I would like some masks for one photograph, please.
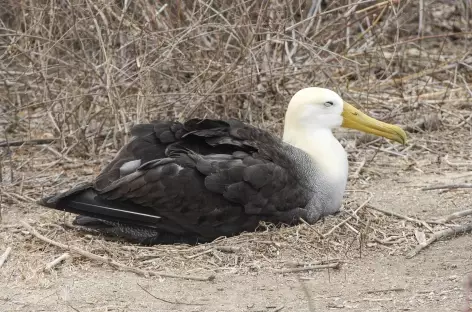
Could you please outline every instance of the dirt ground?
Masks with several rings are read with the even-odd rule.
[[[343,254],[342,268],[283,274],[275,272],[271,267],[275,263],[288,262],[293,259],[318,260],[319,254],[305,248],[305,255],[295,254],[294,249],[271,258],[261,258],[265,265],[232,266],[228,264],[219,270],[191,268],[183,261],[180,265],[182,272],[203,274],[210,271],[216,275],[214,281],[191,281],[173,278],[147,277],[117,270],[107,265],[84,259],[72,258],[49,273],[42,272],[44,265],[62,254],[62,250],[35,239],[16,224],[21,220],[31,222],[48,220],[53,223],[60,221],[56,214],[31,204],[4,205],[0,247],[1,252],[9,245],[14,248],[1,270],[2,288],[0,295],[0,311],[236,311],[329,311],[333,310],[358,311],[467,311],[467,297],[469,293],[466,283],[471,273],[472,243],[470,234],[437,242],[411,259],[404,257],[410,247],[396,250],[395,246],[381,245]],[[387,173],[381,176],[374,175],[371,179],[351,179],[349,189],[361,189],[372,193],[371,205],[420,219],[428,220],[470,208],[472,194],[469,189],[422,191],[421,187],[440,184],[468,182],[472,177],[472,173],[463,168],[449,167],[438,173],[434,171],[435,163],[426,161],[430,153],[421,159],[416,159],[416,163],[423,163],[421,172],[406,168],[405,161],[396,156],[378,156],[366,167]],[[77,232],[65,230],[72,245]],[[356,197],[357,193],[348,191],[345,196],[349,199]],[[100,238],[94,241],[104,246],[109,243]],[[178,264],[170,272],[179,273]],[[125,262],[132,254],[120,258]],[[364,152],[366,157],[371,155],[368,150]],[[351,171],[355,170],[355,165],[351,163]],[[259,252],[250,248],[244,251]]]
[[[214,282],[201,282],[139,277],[131,273],[116,272],[107,267],[93,267],[86,270],[76,269],[64,269],[45,280],[26,280],[22,283],[14,283],[9,280],[3,282],[4,286],[0,299],[2,311],[309,311],[309,304],[313,307],[312,311],[344,310],[349,311],[466,311],[464,279],[470,268],[472,242],[468,235],[446,243],[439,243],[412,260],[406,260],[400,256],[383,256],[373,253],[349,262],[338,272],[319,272],[309,275],[309,279],[301,281],[294,275],[276,275],[269,272],[261,272],[247,276],[232,274],[218,276]],[[200,306],[194,305],[168,303],[155,299],[141,289],[140,285],[157,297],[168,300],[202,304]],[[309,303],[301,284],[303,283],[311,296]]]

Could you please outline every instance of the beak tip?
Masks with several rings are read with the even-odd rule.
[[[398,125],[399,129],[399,134],[398,132],[401,142],[399,142],[403,145],[407,145],[407,140],[408,138],[406,132],[399,126]]]

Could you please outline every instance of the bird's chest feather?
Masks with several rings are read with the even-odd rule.
[[[332,141],[328,141],[313,148],[309,153],[314,165],[319,173],[320,177],[324,177],[326,184],[338,184],[347,180],[348,174],[348,165],[347,154],[340,144],[336,139]]]
[[[306,177],[310,182],[313,193],[313,197],[307,207],[310,210],[309,215],[309,222],[316,221],[320,216],[331,214],[339,210],[341,206],[348,176],[348,165],[347,154],[342,146],[339,142],[331,133],[317,132],[304,136],[297,136],[295,140],[291,140],[291,144],[304,151],[306,156],[300,165],[304,170]]]
[[[320,204],[325,212],[335,212],[341,207],[344,192],[346,187],[348,176],[348,165],[347,154],[337,140],[336,140],[334,144],[324,149],[318,149],[317,153],[311,155],[316,171],[316,175],[313,179],[315,182],[315,196],[321,201]]]
[[[325,184],[336,184],[338,185],[346,182],[348,175],[348,165],[347,154],[342,146],[329,130],[326,131],[320,130],[298,135],[290,139],[288,143],[304,151],[309,157],[311,161],[311,164],[304,164],[310,166],[314,166],[317,178],[323,179]]]

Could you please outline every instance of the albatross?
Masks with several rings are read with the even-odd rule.
[[[337,127],[351,128],[405,144],[407,134],[398,126],[385,123],[368,116],[346,102],[332,90],[310,86],[295,93],[287,107],[282,138],[263,130],[237,120],[190,119],[184,122],[158,120],[132,127],[130,141],[120,149],[115,157],[92,181],[75,186],[69,190],[42,198],[38,203],[42,206],[76,214],[73,224],[81,228],[143,244],[156,244],[182,242],[207,242],[222,236],[227,237],[256,230],[261,221],[278,224],[294,225],[303,220],[311,224],[340,210],[348,177],[348,164],[347,153],[331,131]]]

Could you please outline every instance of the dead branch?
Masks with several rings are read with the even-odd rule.
[[[276,270],[273,272],[278,273],[289,273],[302,272],[314,270],[327,269],[331,268],[336,269],[340,268],[340,264],[341,263],[337,262],[336,263],[332,263],[319,265],[315,265],[303,267],[291,268]]]
[[[434,190],[438,190],[445,189],[450,190],[464,188],[472,188],[472,184],[447,184],[443,185],[440,185],[422,188],[421,190],[423,191]]]
[[[419,224],[423,224],[425,222],[420,220],[403,215],[398,213],[386,210],[381,208],[375,207],[371,205],[367,205],[366,208],[367,208],[378,211],[386,215],[390,216],[394,216],[399,218],[402,219]]]
[[[51,270],[62,262],[70,258],[70,254],[66,252],[66,253],[63,254],[49,263],[45,266],[45,271],[49,271]]]
[[[50,239],[42,235],[26,222],[22,221],[21,220],[21,224],[34,236],[42,241],[68,251],[73,252],[91,260],[101,262],[122,270],[132,272],[139,275],[146,276],[159,276],[163,277],[176,278],[199,281],[210,281],[214,280],[213,274],[207,277],[191,276],[186,276],[150,271],[124,265],[108,257],[100,256],[81,249],[73,246],[68,246]]]
[[[468,209],[468,210],[461,211],[453,213],[449,215],[444,218],[436,220],[435,222],[442,224],[447,223],[455,219],[464,217],[470,215],[472,215],[472,209]]]
[[[35,139],[27,140],[7,141],[0,141],[0,147],[17,146],[27,145],[30,146],[48,144],[60,139],[56,138],[53,138],[51,139]]]
[[[4,253],[0,256],[0,269],[6,261],[11,252],[12,248],[11,247],[7,247],[7,248]]]
[[[472,231],[472,223],[468,223],[466,224],[457,226],[434,233],[427,241],[423,244],[418,245],[416,248],[407,254],[406,258],[412,258],[415,256],[422,250],[429,246],[436,241],[443,238],[448,238],[456,235],[461,234]]]
[[[166,303],[178,305],[191,305],[202,306],[206,304],[194,303],[189,303],[177,301],[172,301],[158,297],[151,293],[141,285],[138,282],[137,284],[142,290],[155,299]]]

